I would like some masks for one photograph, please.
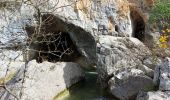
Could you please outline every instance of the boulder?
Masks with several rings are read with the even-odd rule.
[[[22,96],[21,96],[20,100],[29,100],[33,99],[38,100],[51,100],[58,94],[71,86],[76,83],[83,79],[84,79],[84,73],[83,71],[78,64],[70,62],[60,62],[56,63],[44,62],[40,64],[33,60],[34,61],[30,61],[27,65],[27,70],[25,73],[25,80],[23,81],[21,81],[24,73],[24,66],[17,72],[13,79],[8,82],[6,87],[10,89],[12,93],[18,97],[19,97],[20,92],[22,92]],[[9,99],[13,99],[15,98],[6,91],[2,91],[4,92],[0,92],[3,94],[2,98]]]
[[[135,98],[135,97],[138,93],[138,92],[142,90],[147,91],[151,90],[155,87],[154,86],[152,79],[145,75],[144,74],[141,70],[136,69],[132,69],[128,71],[124,71],[120,73],[119,73],[114,77],[109,80],[109,85],[110,83],[109,87],[112,94],[113,95],[117,98],[121,100],[130,100]]]
[[[145,67],[145,69],[141,67],[143,67],[142,60],[147,57],[151,55],[150,50],[141,42],[138,39],[134,38],[119,37],[105,36],[100,36],[99,39],[99,44],[98,42],[97,47],[98,63],[97,68],[99,75],[99,80],[102,85],[107,87],[108,78],[113,76],[116,73],[121,72],[121,70],[134,68],[138,69],[142,69],[145,73],[148,68]]]
[[[153,92],[155,91],[151,92],[140,92],[137,97],[136,100],[169,100],[170,98],[170,92],[165,92],[159,91]]]
[[[44,62],[40,64],[37,64],[36,61],[32,61],[28,63],[28,68],[24,85],[23,94],[22,100],[30,99],[30,97],[39,100],[51,100],[59,93],[68,88],[74,84],[78,82],[84,78],[83,70],[81,69],[79,65],[71,62],[65,63],[67,62],[60,62],[56,63]]]
[[[98,64],[97,68],[98,70],[99,75],[98,79],[101,84],[103,88],[107,88],[110,90],[111,94],[117,98],[122,100],[131,99],[135,97],[138,93],[139,91],[143,90],[148,91],[154,89],[154,86],[152,78],[154,73],[152,69],[142,64],[144,58],[146,58],[151,55],[150,50],[141,42],[138,39],[134,38],[118,37],[104,36],[100,36],[99,38],[99,42],[97,46]]]
[[[168,91],[170,90],[170,58],[166,57],[160,65],[156,67],[154,75],[154,80],[155,84],[159,86],[159,90]]]

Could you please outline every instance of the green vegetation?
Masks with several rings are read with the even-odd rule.
[[[151,24],[156,24],[160,26],[158,27],[162,26],[160,27],[165,27],[169,26],[169,24],[170,20],[169,22],[170,16],[170,0],[156,0],[156,4],[155,5],[151,11],[150,16],[150,20],[149,20]]]

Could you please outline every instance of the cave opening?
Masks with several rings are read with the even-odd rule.
[[[130,13],[131,20],[132,24],[132,37],[134,37],[138,39],[143,42],[145,37],[145,24],[144,20],[138,12],[134,10],[133,9]]]
[[[75,46],[68,33],[66,32],[54,32],[56,33],[46,35],[41,37],[41,41],[39,41],[37,50],[38,52],[36,53],[38,53],[36,58],[35,58],[37,62],[41,63],[42,62],[45,60],[49,61],[50,62],[64,61],[67,62],[74,62],[76,59],[77,58],[81,56],[81,55],[78,51],[76,46]]]
[[[82,68],[87,69],[93,69],[96,64],[97,60],[96,53],[96,42],[94,38],[91,33],[76,25],[69,22],[67,19],[63,19],[62,17],[47,13],[44,13],[40,19],[42,20],[40,21],[37,20],[37,23],[41,22],[41,24],[37,24],[34,26],[26,25],[25,29],[27,33],[28,38],[27,40],[27,44],[28,52],[26,57],[28,62],[35,59],[40,63],[44,61],[47,61],[55,63],[60,61],[65,62],[73,62],[79,64]]]
[[[81,55],[78,50],[76,45],[75,44],[72,40],[69,34],[69,31],[65,29],[65,26],[63,26],[61,20],[57,20],[54,16],[48,15],[44,15],[43,17],[42,15],[42,19],[43,25],[42,23],[39,33],[35,32],[37,29],[37,27],[26,26],[26,30],[29,38],[28,41],[27,41],[30,46],[29,48],[31,49],[29,53],[29,60],[36,59],[36,60],[38,63],[42,63],[43,61],[56,62],[60,61],[69,62],[73,62],[80,57],[81,57]]]

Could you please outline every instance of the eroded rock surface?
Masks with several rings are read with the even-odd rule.
[[[28,68],[25,74],[25,80],[23,84],[22,78],[23,76],[24,66],[18,71],[14,77],[13,79],[8,82],[7,83],[7,87],[12,93],[18,97],[19,97],[20,93],[22,92],[21,100],[30,100],[34,98],[36,100],[51,100],[58,94],[64,90],[68,88],[74,84],[78,82],[84,78],[84,73],[82,69],[81,69],[79,65],[71,62],[60,62],[56,63],[44,62],[40,64],[39,64],[34,60],[32,61],[30,61],[27,66]],[[0,93],[4,95],[2,97],[1,100],[16,99],[6,91],[4,91]]]
[[[148,91],[153,89],[154,85],[151,77],[153,77],[153,70],[143,65],[142,60],[147,57],[151,55],[150,50],[145,46],[138,40],[134,38],[120,38],[108,36],[101,36],[99,39],[98,49],[97,53],[98,57],[98,66],[99,80],[101,84],[104,88],[108,87],[109,88],[111,93],[116,97],[122,100],[127,99],[129,99],[136,95],[140,90],[144,90]]]
[[[154,89],[154,85],[152,79],[144,74],[145,73],[140,70],[136,69],[129,69],[128,71],[124,71],[119,73],[114,76],[116,77],[111,78],[109,81],[109,87],[112,94],[116,97],[121,100],[129,100],[134,99],[138,92],[142,90],[147,91]]]
[[[170,76],[169,78],[170,74],[170,57],[169,59],[168,57],[164,59],[162,63],[158,66],[156,67],[154,76],[154,80],[155,84],[159,86],[159,90],[165,91],[169,91],[170,89]]]
[[[28,63],[28,68],[24,85],[23,94],[22,100],[30,99],[33,98],[37,100],[51,100],[59,93],[68,88],[74,84],[78,82],[84,78],[83,70],[81,69],[79,65],[71,62],[66,63],[64,62],[52,63],[48,62],[44,62],[40,64],[36,63],[36,61],[35,60]]]
[[[138,95],[136,100],[169,100],[170,98],[170,92],[166,91],[168,92],[164,92],[159,91],[155,92],[146,92],[148,93],[142,92],[138,94],[140,95]]]
[[[144,40],[145,25],[148,19],[148,11],[155,1],[151,0],[77,0],[79,1],[71,0],[49,0],[46,2],[43,1],[29,0],[23,3],[19,1],[16,3],[11,0],[8,2],[0,2],[5,4],[9,2],[9,7],[14,7],[15,9],[11,10],[8,8],[4,9],[0,9],[1,22],[0,27],[0,43],[2,48],[7,47],[11,48],[12,47],[18,48],[18,45],[25,49],[25,46],[30,34],[36,33],[35,30],[32,31],[25,29],[32,26],[34,30],[41,23],[41,19],[50,23],[41,24],[43,26],[38,33],[55,33],[60,32],[67,33],[76,48],[76,52],[82,55],[75,61],[85,68],[90,68],[93,66],[97,65],[97,69],[99,74],[99,81],[104,88],[108,87],[113,95],[120,99],[129,99],[134,97],[141,90],[145,90],[147,91],[153,87],[152,76],[153,78],[153,70],[155,66],[150,60],[146,60],[151,54],[150,50],[145,45],[138,40]],[[24,87],[22,96],[23,100],[35,98],[45,100],[51,99],[58,93],[80,80],[84,77],[83,72],[77,64],[69,62],[54,63],[46,62],[46,61],[39,64],[34,61],[30,61],[28,64],[28,70],[26,73],[26,77],[25,82],[23,82]],[[15,76],[7,85],[9,89],[13,89],[14,94],[19,95],[18,87],[21,87],[22,83],[17,82],[22,80],[25,64],[22,66],[16,65],[20,67]],[[2,92],[4,99],[8,99],[11,97],[8,92]],[[34,49],[39,48],[37,45],[33,45],[26,49]],[[30,57],[34,57],[35,52],[31,52]],[[139,39],[131,38],[131,36],[135,37]],[[35,42],[39,39],[36,39],[32,42]],[[17,63],[22,65],[20,61]],[[49,18],[50,16],[50,20],[45,20]],[[96,43],[97,45],[97,51],[96,48]]]

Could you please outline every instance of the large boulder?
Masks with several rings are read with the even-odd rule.
[[[13,95],[14,95],[19,98],[19,96],[21,96],[20,100],[29,100],[34,98],[36,100],[51,100],[58,94],[71,86],[76,83],[83,79],[84,79],[84,73],[83,71],[78,64],[70,62],[60,62],[56,63],[44,62],[40,64],[33,60],[34,61],[30,61],[27,65],[27,71],[25,72],[25,69],[23,65],[20,69],[10,81],[6,83],[6,87],[14,94],[12,95],[7,91],[5,91],[5,90],[1,92],[2,96],[2,99],[6,99],[4,100],[10,99],[14,99]],[[22,82],[23,77],[24,74],[24,82],[23,80]],[[22,97],[21,95],[22,92]]]
[[[99,38],[99,42],[97,46],[98,63],[97,67],[99,75],[98,79],[101,84],[103,88],[109,88],[111,93],[115,96],[120,99],[128,99],[136,95],[141,90],[147,90],[153,89],[153,83],[151,78],[149,77],[153,77],[153,70],[146,66],[142,63],[144,58],[146,58],[151,55],[150,50],[141,42],[137,39],[133,38],[128,38],[105,36],[100,36]],[[120,75],[124,75],[121,78]]]
[[[44,62],[40,64],[36,63],[36,61],[32,61],[28,63],[28,68],[24,85],[23,94],[22,100],[33,98],[37,100],[51,100],[59,93],[68,88],[74,84],[78,82],[84,78],[83,70],[81,69],[79,65],[71,62],[65,63],[67,62],[52,63],[48,62]]]
[[[155,87],[154,86],[153,82],[151,78],[143,74],[145,73],[140,70],[134,69],[130,69],[132,70],[124,71],[115,75],[115,77],[111,78],[109,81],[109,87],[112,94],[117,98],[121,100],[129,100],[134,99],[138,92],[142,90],[147,91],[151,90]]]
[[[168,91],[170,90],[170,76],[169,78],[170,74],[170,58],[166,57],[161,64],[156,67],[155,69],[154,80],[155,84],[159,86],[159,90]]]
[[[143,66],[142,62],[141,61],[145,58],[151,55],[150,50],[146,47],[144,46],[142,42],[141,43],[138,39],[132,38],[120,37],[104,36],[100,36],[99,38],[99,42],[97,45],[98,64],[97,67],[98,67],[98,71],[100,79],[104,79],[110,75],[114,74],[115,72],[120,71],[124,69],[133,68],[141,69]],[[102,83],[106,81],[101,81]]]

